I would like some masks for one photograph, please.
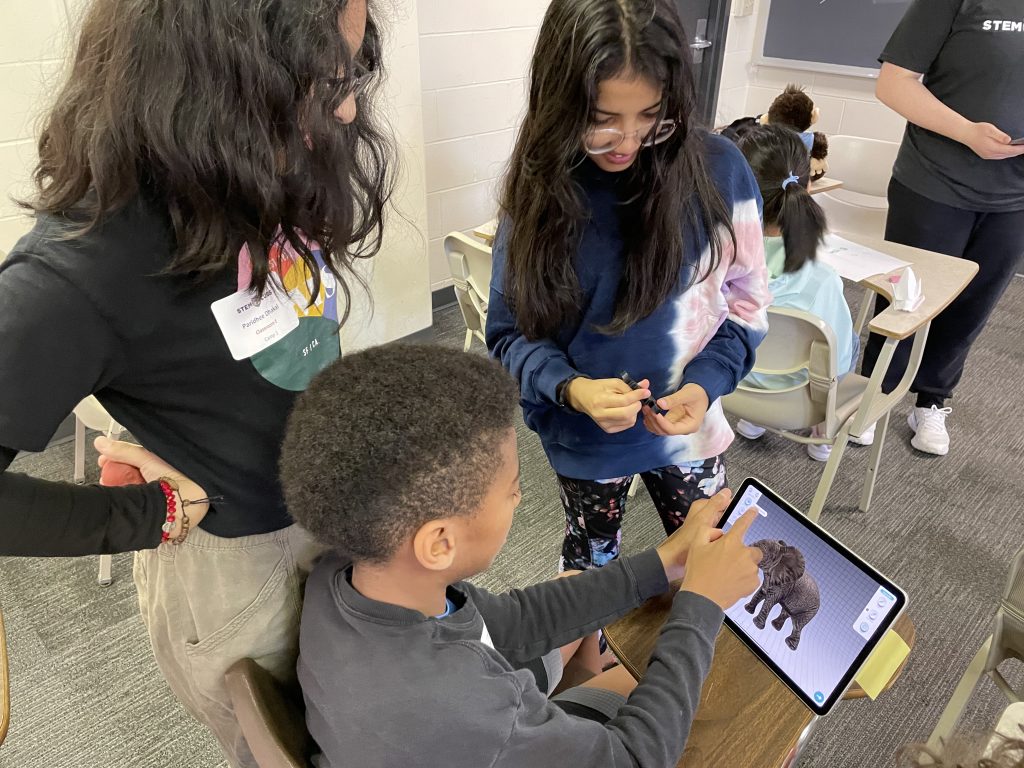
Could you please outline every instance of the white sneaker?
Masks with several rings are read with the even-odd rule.
[[[873,444],[875,438],[876,422],[867,427],[860,437],[851,436],[847,439],[851,443],[864,446],[869,446]]]
[[[807,452],[811,459],[820,462],[826,462],[829,460],[832,450],[832,446],[825,444],[807,444],[806,448]]]
[[[908,424],[915,433],[910,444],[916,449],[923,452],[942,456],[948,453],[950,440],[945,423],[946,417],[951,413],[952,409],[948,407],[940,409],[933,405],[929,408],[914,407],[908,417]]]
[[[751,440],[756,440],[763,436],[767,430],[765,428],[742,419],[739,419],[734,430],[742,436]]]
[[[832,451],[832,446],[827,444],[806,444],[807,454],[815,461],[824,462],[828,461]],[[819,425],[815,425],[811,431],[810,436],[814,438],[822,437],[822,431]]]

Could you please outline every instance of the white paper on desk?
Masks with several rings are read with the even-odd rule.
[[[833,234],[828,234],[817,252],[818,259],[834,269],[844,278],[854,282],[858,282],[874,275],[885,274],[909,265],[909,263],[850,241]]]

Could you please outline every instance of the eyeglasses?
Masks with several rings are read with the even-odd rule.
[[[584,136],[584,147],[587,153],[594,155],[600,155],[612,152],[616,149],[630,136],[644,137],[641,141],[641,146],[648,147],[664,142],[673,135],[677,127],[677,121],[670,119],[660,121],[643,126],[632,132],[626,133],[616,128],[592,128]]]
[[[366,90],[376,77],[377,72],[360,61],[353,61],[353,78],[339,77],[326,79],[327,86],[335,90],[343,90],[344,99],[350,96],[358,97]]]

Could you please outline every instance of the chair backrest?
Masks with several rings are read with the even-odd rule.
[[[853,136],[837,135],[829,137],[829,150],[828,159],[830,170],[828,174],[842,181],[844,186],[839,191],[851,192],[885,199],[887,193],[887,189],[900,145],[896,143]]]
[[[753,373],[766,376],[781,376],[808,372],[804,381],[782,389],[762,389],[742,381],[735,391],[722,399],[725,410],[739,417],[764,426],[788,430],[803,429],[825,422],[829,435],[833,434],[836,418],[835,403],[838,378],[836,364],[837,344],[834,332],[821,318],[805,311],[781,307],[770,307],[768,311],[769,331],[757,350]]]
[[[482,243],[459,232],[452,232],[444,239],[444,247],[456,293],[467,328],[482,339],[485,330],[492,266],[492,257],[491,248]]]
[[[885,221],[888,212],[887,189],[899,147],[896,143],[845,135],[829,136],[829,175],[844,182],[842,187],[816,196],[816,200],[826,212],[830,228],[835,231],[857,233],[880,238],[884,235]]]
[[[286,694],[274,678],[253,660],[246,657],[232,665],[227,671],[225,681],[236,716],[253,756],[260,768],[308,768],[312,741],[306,729],[304,715],[301,705]]]
[[[0,746],[4,741],[8,731],[10,720],[9,670],[7,652],[6,638],[2,612],[0,610]]]

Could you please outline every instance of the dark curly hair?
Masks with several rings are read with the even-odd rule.
[[[680,284],[680,272],[687,259],[696,264],[700,254],[684,254],[685,232],[705,229],[710,240],[710,259],[694,271],[694,281],[705,279],[721,262],[726,238],[735,241],[730,212],[713,183],[705,162],[705,132],[699,124],[689,42],[673,0],[553,0],[544,17],[532,61],[529,105],[501,190],[501,208],[510,225],[504,290],[522,332],[529,339],[552,338],[579,319],[580,285],[573,261],[588,214],[582,189],[574,170],[587,160],[581,140],[593,121],[600,82],[631,73],[663,87],[660,119],[677,120],[678,128],[667,141],[642,151],[626,175],[629,202],[624,205],[625,231],[624,266],[612,319],[599,331],[618,335],[651,313],[686,286]]]
[[[294,519],[322,543],[361,562],[384,562],[423,524],[434,519],[474,513],[500,468],[499,442],[514,427],[519,393],[513,379],[493,360],[441,347],[390,343],[347,356],[322,371],[299,398],[289,421],[279,463],[286,504]]]
[[[22,205],[36,212],[67,216],[80,226],[68,236],[82,234],[141,195],[167,210],[176,240],[176,251],[167,272],[209,275],[233,265],[243,244],[248,244],[253,266],[253,286],[262,291],[267,278],[271,245],[286,239],[304,259],[319,290],[320,269],[305,239],[318,243],[349,307],[350,289],[343,275],[359,281],[351,268],[356,259],[372,257],[380,248],[384,209],[392,191],[393,149],[373,119],[371,99],[361,97],[356,121],[344,126],[335,116],[359,71],[352,59],[371,70],[380,68],[381,36],[368,7],[367,31],[361,51],[349,51],[339,27],[339,15],[352,0],[93,0],[84,17],[70,74],[43,123],[35,178],[37,194]]]

